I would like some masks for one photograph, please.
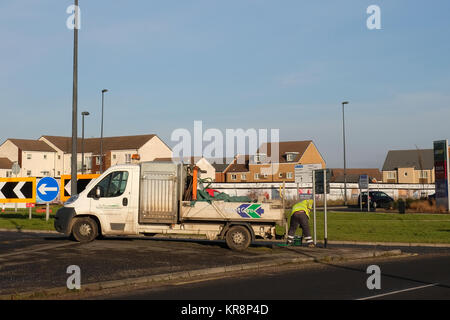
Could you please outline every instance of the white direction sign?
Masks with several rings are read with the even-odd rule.
[[[320,164],[306,164],[302,165],[300,164],[295,166],[295,183],[312,183],[312,180],[313,170],[322,169],[322,165]]]

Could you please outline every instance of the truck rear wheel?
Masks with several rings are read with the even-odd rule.
[[[240,251],[247,249],[251,242],[251,235],[247,228],[246,228],[242,226],[234,226],[230,228],[226,234],[226,242],[228,247],[233,250]]]
[[[97,236],[98,234],[98,227],[95,221],[89,218],[79,218],[74,222],[72,230],[72,234],[76,241],[84,243],[93,241]]]

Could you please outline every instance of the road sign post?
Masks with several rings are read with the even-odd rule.
[[[330,187],[331,171],[328,169],[321,169],[319,170],[314,170],[313,186],[314,208],[315,206],[315,194],[323,194],[324,204],[324,247],[327,247],[328,236],[327,233],[327,194],[330,193]]]
[[[448,211],[450,210],[449,179],[450,179],[449,170],[449,161],[448,140],[442,140],[438,141],[434,141],[434,157],[435,177],[436,199],[436,206],[442,208]]]
[[[317,232],[316,213],[316,204],[315,179],[315,174],[313,174],[312,177],[312,184],[313,192],[312,190],[313,198],[313,225],[314,241],[315,246],[317,243]]]
[[[41,179],[37,185],[37,195],[42,201],[46,203],[46,221],[50,220],[49,219],[49,203],[53,201],[57,198],[59,191],[59,186],[57,181],[53,178],[49,177],[44,177],[46,178]]]
[[[369,193],[369,176],[367,175],[361,175],[359,178],[360,199],[360,209],[362,212],[362,197],[361,193],[362,189],[367,189],[367,198],[368,204],[370,200]],[[368,207],[368,212],[369,210],[369,205]]]
[[[327,194],[329,190],[328,186],[327,185],[327,170],[325,170],[323,171],[324,181],[324,245],[325,249],[327,246],[327,242],[328,238],[327,233]]]

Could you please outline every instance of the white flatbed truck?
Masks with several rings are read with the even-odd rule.
[[[143,162],[139,164],[121,165],[111,167],[96,179],[91,181],[83,192],[70,198],[56,214],[54,226],[58,232],[73,236],[78,242],[91,242],[99,236],[118,235],[153,235],[157,234],[168,235],[178,234],[185,235],[204,235],[208,240],[225,239],[228,247],[234,250],[244,250],[256,239],[276,240],[276,225],[286,226],[286,220],[280,201],[257,203],[253,202],[197,201],[197,168],[189,171],[189,166],[168,162]]]

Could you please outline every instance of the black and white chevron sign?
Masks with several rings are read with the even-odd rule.
[[[63,175],[62,177],[61,175],[61,182],[60,186],[61,192],[60,191],[61,197],[61,201],[63,202],[67,201],[70,197],[71,193],[71,176],[67,175]],[[77,178],[77,194],[78,194],[85,190],[86,186],[91,182],[91,180],[95,179],[101,175],[98,174],[87,174],[83,175],[78,175]]]
[[[12,179],[0,179],[0,203],[17,202],[28,202],[30,203],[35,202],[35,190],[36,181],[35,179],[23,178],[23,181],[19,178],[14,178]]]

